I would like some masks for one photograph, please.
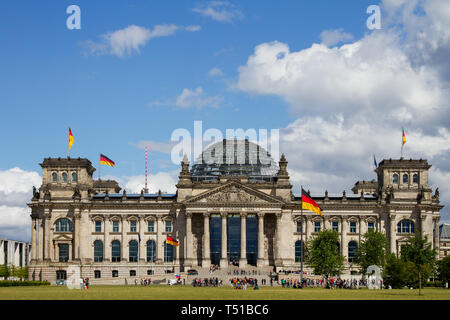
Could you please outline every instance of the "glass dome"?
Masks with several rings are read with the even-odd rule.
[[[249,181],[256,182],[269,182],[275,180],[279,169],[276,163],[265,149],[247,139],[243,140],[224,140],[211,145],[197,158],[191,170],[191,174],[193,181],[218,181],[220,176],[243,176],[248,177]]]

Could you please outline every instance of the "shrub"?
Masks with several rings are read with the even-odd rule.
[[[47,281],[21,281],[3,280],[5,281],[0,281],[0,287],[22,286],[38,286],[49,285],[51,284]]]

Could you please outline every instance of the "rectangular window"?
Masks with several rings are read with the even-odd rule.
[[[296,230],[296,232],[301,233],[302,231],[302,225],[301,221],[297,221]]]
[[[153,275],[153,270],[149,269],[147,271],[147,275]]]
[[[165,232],[172,232],[172,222],[170,221],[165,221]]]
[[[101,232],[101,221],[95,221],[95,232]]]
[[[321,228],[321,223],[320,221],[316,221],[315,223],[314,221],[314,232],[319,232]]]
[[[356,222],[350,222],[350,233],[355,233],[357,232],[356,227],[357,229],[356,225]]]
[[[137,232],[136,229],[136,221],[130,221],[130,232]]]
[[[154,221],[148,221],[148,232],[154,232]]]
[[[94,278],[101,278],[101,271],[99,270],[94,270]]]
[[[369,231],[373,231],[375,227],[373,222],[368,222],[368,229]]]
[[[332,230],[335,231],[339,232],[339,222],[337,221],[333,221],[332,224]]]
[[[112,270],[112,277],[118,277],[118,270]]]
[[[69,259],[69,245],[67,244],[59,244],[59,262],[67,262]]]
[[[133,276],[131,277],[136,276],[136,270],[130,270],[129,274],[131,275],[129,276]]]
[[[117,221],[113,221],[113,232],[119,232],[119,222]]]

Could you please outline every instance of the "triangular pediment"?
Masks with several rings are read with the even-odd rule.
[[[61,241],[72,240],[72,235],[69,233],[59,233],[61,234],[57,234],[54,238],[55,241]]]
[[[231,204],[229,203],[238,204],[284,204],[284,201],[276,197],[274,197],[265,193],[236,181],[231,181],[195,196],[184,201],[185,204],[200,203],[204,204],[209,203],[213,204],[216,203]]]

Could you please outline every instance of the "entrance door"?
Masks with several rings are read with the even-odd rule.
[[[241,224],[240,219],[241,219],[239,215],[229,215],[227,221],[227,252],[228,260],[234,265],[239,265],[240,253],[240,245]]]

